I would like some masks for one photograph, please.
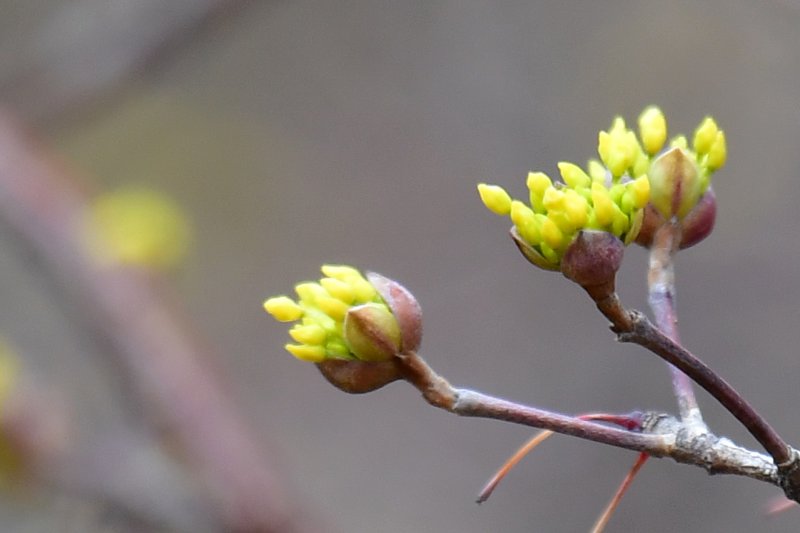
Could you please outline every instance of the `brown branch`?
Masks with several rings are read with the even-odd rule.
[[[791,447],[763,417],[729,384],[700,359],[677,343],[657,328],[640,312],[626,309],[622,304],[615,292],[604,291],[596,292],[591,287],[585,288],[595,302],[598,308],[612,323],[611,330],[618,334],[618,341],[634,343],[646,348],[680,370],[710,394],[738,420],[768,452],[778,469],[780,484],[789,499],[800,501],[800,452]],[[692,423],[696,433],[705,434],[704,426]]]
[[[15,121],[0,114],[0,218],[20,237],[20,241],[42,260],[48,275],[57,279],[60,289],[82,305],[87,320],[79,325],[100,342],[110,347],[141,400],[156,413],[159,421],[181,447],[207,485],[228,530],[247,532],[285,532],[311,529],[301,525],[305,520],[289,501],[235,406],[206,363],[212,358],[208,347],[182,318],[176,306],[167,301],[163,284],[154,276],[142,271],[98,264],[82,241],[86,197],[61,168],[43,156],[44,151],[26,135]]]
[[[519,404],[467,389],[454,388],[414,352],[400,356],[399,360],[406,373],[406,379],[416,387],[431,405],[461,416],[495,419],[547,430],[634,451],[645,452],[654,457],[669,457],[680,463],[702,467],[710,473],[739,475],[781,486],[783,479],[769,456],[739,447],[728,439],[718,437],[708,432],[698,433],[695,426],[687,426],[684,422],[666,414],[656,413],[646,413],[643,417],[642,431],[638,432],[615,428],[569,416]]]

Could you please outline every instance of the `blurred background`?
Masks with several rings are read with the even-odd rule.
[[[584,162],[595,155],[597,133],[619,113],[632,123],[648,103],[662,106],[672,133],[691,133],[706,113],[714,116],[728,137],[728,164],[713,180],[719,204],[717,228],[706,242],[679,255],[676,270],[682,341],[743,393],[790,442],[800,443],[797,268],[800,183],[800,3],[789,0],[761,2],[415,2],[41,0],[0,2],[0,107],[37,140],[36,150],[93,195],[131,185],[149,187],[172,198],[191,221],[191,246],[183,264],[158,279],[200,340],[203,367],[218,380],[296,517],[308,517],[310,530],[353,532],[586,532],[636,458],[633,453],[556,436],[522,463],[483,506],[473,502],[484,481],[533,431],[500,422],[458,418],[427,406],[412,388],[399,382],[366,396],[350,396],[329,387],[316,370],[283,352],[287,329],[261,311],[264,297],[287,292],[300,280],[317,278],[320,263],[343,262],[392,276],[414,292],[426,313],[422,356],[453,384],[566,413],[644,409],[675,411],[664,363],[639,348],[617,344],[587,297],[559,275],[537,271],[522,259],[506,235],[508,225],[481,206],[474,184],[491,181],[522,197],[529,169],[557,175],[557,161]],[[22,489],[11,482],[0,508],[5,531],[215,531],[198,511],[197,478],[144,414],[115,347],[92,338],[91,317],[57,261],[44,259],[5,215],[0,233],[0,323],[43,405],[57,405],[76,462],[46,468]],[[763,510],[779,493],[775,488],[747,479],[716,477],[663,459],[648,462],[609,526],[609,531],[797,532],[800,514],[795,508],[769,519]],[[631,247],[617,282],[624,303],[644,309],[646,252]],[[754,441],[703,392],[699,397],[710,428],[751,448]],[[0,187],[29,179],[20,173]],[[137,502],[121,512],[118,501]]]

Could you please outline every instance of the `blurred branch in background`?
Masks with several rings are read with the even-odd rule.
[[[85,331],[117,358],[141,406],[160,426],[205,485],[227,531],[303,531],[299,512],[288,500],[243,420],[208,366],[208,348],[188,325],[172,300],[164,296],[170,292],[157,274],[144,268],[99,261],[84,237],[88,197],[11,118],[3,115],[0,119],[0,216],[40,260],[46,274],[55,278],[69,305],[79,311],[70,314]]]
[[[2,408],[0,415],[0,481],[6,497],[20,500],[43,489],[51,489],[114,513],[122,521],[142,527],[187,531],[210,532],[215,520],[208,510],[201,495],[185,471],[160,448],[152,433],[139,424],[122,424],[106,425],[103,430],[91,435],[78,435],[76,420],[77,409],[57,387],[31,372],[17,354],[3,344],[0,348],[0,397]]]
[[[51,442],[52,431],[40,432],[40,428],[69,427],[69,416],[59,410],[49,413],[35,393],[11,396],[5,412],[8,424],[19,438],[20,449],[29,451],[30,465],[37,478],[69,492],[102,503],[135,521],[194,531],[223,529],[233,531],[304,531],[299,514],[285,496],[255,439],[209,367],[207,349],[183,319],[174,303],[166,301],[167,288],[154,271],[103,259],[85,238],[89,197],[11,117],[1,116],[0,125],[0,218],[39,261],[46,278],[54,280],[65,307],[79,311],[69,314],[77,327],[93,338],[104,351],[117,357],[136,411],[161,429],[163,442],[148,429],[121,424],[83,446],[65,434]],[[6,7],[19,12],[4,15],[4,36],[0,52],[0,101],[29,124],[44,125],[74,112],[77,107],[94,102],[164,56],[164,52],[196,32],[203,25],[229,13],[245,2],[230,0],[180,0],[168,3],[151,0],[117,0],[110,2],[79,0],[53,4],[31,27],[17,22],[14,15],[36,10],[30,7]],[[161,445],[166,441],[189,466],[188,478]],[[199,501],[191,480],[200,480],[213,507]]]
[[[42,20],[37,22],[33,29],[17,26],[13,13],[4,15],[6,28],[0,41],[0,101],[30,122],[39,124],[73,111],[77,105],[90,103],[153,62],[164,59],[164,53],[197,31],[201,25],[231,12],[241,4],[243,0],[176,0],[169,2],[154,0],[77,0],[53,4]]]

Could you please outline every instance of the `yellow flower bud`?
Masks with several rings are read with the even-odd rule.
[[[534,210],[541,210],[543,207],[542,201],[545,193],[548,189],[552,187],[552,181],[544,172],[530,172],[527,177],[526,184],[530,192],[530,203]]]
[[[316,305],[326,314],[338,322],[343,321],[346,313],[350,306],[342,301],[330,296],[321,296],[316,299]]]
[[[707,168],[712,172],[717,170],[725,164],[727,156],[727,150],[724,132],[720,130],[716,135],[713,143],[708,153],[708,158],[706,163]]]
[[[326,264],[321,267],[321,270],[324,275],[345,282],[349,282],[355,279],[363,279],[361,273],[356,269],[352,267],[344,265],[330,265]]]
[[[634,160],[631,173],[633,178],[637,178],[647,173],[650,164],[650,160],[648,156],[637,146],[637,154]]]
[[[295,291],[301,302],[308,304],[313,304],[318,296],[327,296],[327,293],[319,284],[311,282],[303,282],[295,286]]]
[[[322,345],[326,342],[327,335],[326,330],[317,324],[309,324],[307,325],[296,325],[292,328],[289,331],[290,336],[298,343],[310,345]]]
[[[606,131],[600,131],[598,135],[598,154],[603,162],[607,164],[611,149],[612,145],[612,139],[610,134]]]
[[[564,201],[563,203],[564,211],[570,223],[577,228],[582,227],[586,224],[588,217],[588,203],[584,197],[583,197],[575,191],[570,189],[566,191]]]
[[[316,324],[318,325],[328,332],[331,333],[335,332],[337,327],[337,322],[318,308],[309,306],[304,309],[304,314],[302,323],[305,325]]]
[[[553,249],[559,249],[564,243],[564,236],[557,224],[550,218],[548,217],[543,220],[541,231],[543,242]]]
[[[563,205],[565,196],[564,192],[554,187],[550,187],[545,192],[542,201],[544,207],[549,211],[559,211],[563,210]]]
[[[286,296],[279,296],[267,299],[263,305],[265,310],[277,320],[281,322],[290,322],[300,319],[304,313],[302,308],[295,302]]]
[[[650,183],[647,175],[643,175],[634,180],[627,185],[628,189],[633,193],[633,201],[635,209],[642,209],[647,205],[650,195]]]
[[[285,349],[290,353],[300,360],[317,363],[318,363],[326,359],[326,347],[319,346],[285,344]]]
[[[352,285],[343,281],[333,278],[328,277],[326,278],[322,278],[319,283],[329,294],[347,304],[352,304],[355,299],[355,292]]]
[[[617,236],[623,235],[627,231],[630,226],[630,224],[628,216],[624,214],[618,206],[615,203],[612,208],[613,210],[613,218],[611,226],[611,233]]]
[[[667,135],[667,126],[665,117],[661,110],[655,106],[650,106],[643,111],[639,118],[639,124],[640,134],[645,151],[652,156],[659,152],[663,147],[665,143]]]
[[[580,187],[588,187],[591,183],[591,178],[579,167],[573,163],[565,162],[559,162],[558,165],[559,170],[564,181],[568,186],[573,188]]]
[[[592,187],[591,192],[594,211],[598,223],[602,228],[610,225],[613,219],[613,203],[608,190],[602,185],[596,182],[591,185]]]
[[[495,185],[488,185],[481,182],[478,186],[478,190],[481,200],[488,209],[498,215],[505,216],[510,213],[511,205],[511,199],[508,193],[502,187]]]
[[[375,300],[377,297],[377,293],[372,285],[364,279],[354,280],[352,286],[355,296],[355,300],[358,302],[367,302]]]
[[[588,160],[588,170],[591,177],[592,181],[597,181],[601,183],[605,183],[607,175],[607,170],[600,162],[595,159]]]
[[[541,235],[538,223],[535,218],[534,213],[531,209],[520,201],[514,200],[511,205],[511,218],[521,237],[531,245],[537,245],[541,240]]]
[[[706,117],[696,129],[693,140],[693,146],[696,153],[702,155],[706,154],[709,152],[717,137],[718,127],[714,119],[710,117]]]

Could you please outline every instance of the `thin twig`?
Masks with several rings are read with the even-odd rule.
[[[675,291],[673,257],[680,240],[680,227],[673,223],[666,223],[656,231],[650,251],[648,278],[648,302],[654,317],[655,324],[662,332],[676,343],[680,344],[675,303]],[[670,364],[669,368],[671,373],[673,389],[678,403],[679,414],[684,421],[697,424],[699,430],[704,429],[702,415],[695,396],[691,380],[688,376]]]
[[[696,356],[670,339],[653,325],[645,316],[638,312],[632,312],[633,326],[632,331],[620,333],[618,337],[621,342],[631,342],[641,345],[684,372],[722,404],[736,419],[740,421],[773,458],[776,464],[780,465],[792,459],[792,449],[761,415],[728,383]]]
[[[781,472],[781,485],[790,499],[800,499],[800,454],[791,447],[786,442],[756,410],[728,383],[696,356],[671,339],[648,320],[641,312],[627,309],[623,306],[616,293],[607,290],[597,291],[590,287],[584,287],[595,302],[597,307],[612,323],[611,328],[617,335],[619,341],[638,344],[646,348],[683,372],[718,401],[746,428],[771,456]]]
[[[565,415],[515,403],[470,390],[455,388],[433,370],[415,353],[400,355],[400,362],[405,372],[405,378],[417,388],[431,405],[461,416],[496,419],[552,431],[639,452],[645,452],[654,457],[669,457],[680,463],[699,466],[714,474],[727,474],[743,476],[781,486],[782,480],[774,463],[768,456],[738,446],[729,440],[709,433],[698,435],[679,420],[666,414],[645,413],[641,432],[619,429]]]

